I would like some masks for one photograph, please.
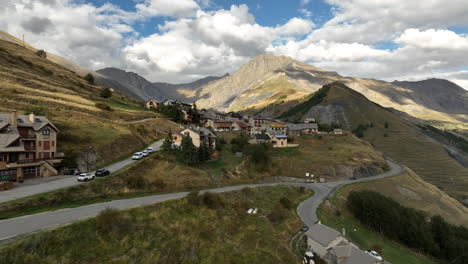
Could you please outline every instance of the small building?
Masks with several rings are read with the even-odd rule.
[[[230,131],[233,122],[229,121],[214,121],[212,125],[212,128],[216,131]]]
[[[32,113],[28,115],[18,115],[17,111],[13,111],[11,114],[1,113],[0,116],[0,176],[2,180],[22,181],[28,178],[53,176],[58,174],[57,167],[60,163],[63,157],[63,153],[57,153],[57,136],[59,132],[58,128],[44,116],[37,116]]]
[[[337,231],[322,224],[317,224],[310,227],[308,231],[306,231],[308,249],[318,255],[328,263],[333,264],[380,264],[381,262],[360,249],[356,245],[349,241]]]
[[[278,135],[278,134],[285,135],[287,134],[287,127],[284,123],[280,122],[273,121],[268,123],[267,131],[270,133]]]
[[[150,109],[154,108],[152,109],[155,109],[159,107],[159,103],[155,100],[151,99],[147,101],[145,105],[146,108]]]
[[[278,148],[284,147],[288,147],[288,143],[287,139],[288,139],[286,135],[278,134],[274,135],[272,135],[270,136],[273,147]]]
[[[252,127],[267,127],[268,124],[272,121],[274,121],[270,118],[265,116],[254,116],[249,118],[249,123],[250,123]]]
[[[216,112],[215,115],[215,119],[218,120],[226,120],[228,119],[228,115],[224,113],[218,112]]]
[[[315,123],[308,123],[306,124],[288,124],[286,125],[288,129],[287,131],[288,135],[293,136],[310,135],[318,133],[318,125]]]
[[[270,143],[271,141],[270,136],[267,134],[255,134],[254,136],[253,134],[253,139],[250,140],[249,143],[253,144]]]
[[[334,129],[333,132],[333,134],[338,135],[342,135],[343,134],[343,130],[341,129]]]
[[[304,118],[304,122],[305,124],[316,123],[316,122],[315,118],[306,118],[305,120]]]
[[[198,149],[204,141],[210,148],[213,152],[216,148],[216,135],[215,135],[208,129],[201,127],[192,127],[183,130],[179,133],[180,137],[177,133],[173,133],[173,137],[175,145],[180,145],[183,136],[187,136],[191,138],[193,143]]]
[[[341,233],[325,225],[317,224],[310,227],[308,231],[306,231],[308,249],[312,251],[316,254],[323,258],[327,255],[329,249],[337,245],[341,242],[345,242],[348,243],[349,241],[341,235]]]
[[[231,130],[235,131],[250,132],[251,126],[246,124],[245,123],[241,121],[236,121],[238,122],[233,122],[231,126]]]

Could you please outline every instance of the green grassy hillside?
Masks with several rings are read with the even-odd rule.
[[[208,195],[202,198],[181,199],[121,212],[107,211],[95,218],[76,223],[50,231],[25,237],[0,248],[0,254],[4,263],[208,263],[298,263],[300,259],[289,247],[289,241],[299,230],[302,224],[295,211],[296,205],[313,194],[305,189],[290,187],[268,187],[247,189],[216,195]],[[256,215],[247,215],[246,210],[251,207],[260,209]],[[289,202],[279,203],[281,198],[287,198]]]
[[[0,40],[0,95],[2,99],[0,103],[0,112],[7,112],[17,109],[21,113],[28,113],[32,111],[38,114],[45,114],[61,131],[58,144],[59,151],[68,152],[73,151],[77,153],[92,146],[97,151],[99,163],[105,163],[128,154],[161,136],[161,132],[175,125],[163,119],[158,119],[156,114],[143,108],[142,104],[115,92],[110,98],[105,99],[100,97],[101,86],[91,84],[75,73],[38,55],[34,52],[19,45],[6,41]],[[101,110],[96,104],[104,104],[111,107],[111,111]],[[131,121],[150,119],[146,122],[136,124]]]
[[[369,142],[378,150],[407,166],[425,180],[439,188],[460,201],[468,197],[468,169],[464,167],[454,159],[450,157],[444,147],[430,138],[412,121],[404,119],[398,115],[368,100],[361,94],[339,83],[334,83],[320,103],[310,109],[303,117],[313,117],[318,118],[331,116],[348,130],[356,130],[360,125],[363,139]]]

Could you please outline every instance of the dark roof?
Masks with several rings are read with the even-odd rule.
[[[315,123],[309,123],[307,124],[287,124],[288,129],[293,131],[297,130],[314,129],[318,129],[318,125]]]
[[[255,138],[258,140],[270,140],[270,137],[266,134],[255,134]]]
[[[319,224],[318,224],[311,226],[307,232],[306,230],[306,235],[313,240],[317,242],[326,247],[333,241],[337,238],[341,236],[341,234],[337,231],[325,225]]]

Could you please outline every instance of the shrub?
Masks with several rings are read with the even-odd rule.
[[[107,208],[99,213],[96,219],[96,228],[100,234],[104,234],[113,233],[128,232],[131,222],[127,219],[118,211],[114,209]]]
[[[94,76],[90,73],[86,74],[83,78],[85,80],[90,84],[94,84],[95,82]]]
[[[95,106],[100,109],[102,110],[109,111],[113,111],[113,110],[109,105],[102,103],[96,103]]]
[[[222,208],[224,207],[224,203],[220,195],[216,193],[207,192],[202,195],[202,200],[204,205],[211,209],[217,209]]]
[[[106,87],[104,87],[100,92],[100,97],[105,98],[110,98],[112,96],[112,92],[110,88]]]
[[[289,213],[287,209],[284,208],[281,204],[277,204],[267,216],[267,217],[271,222],[275,224],[279,224],[280,223],[286,219]]]
[[[198,191],[192,191],[187,195],[187,199],[188,203],[193,205],[197,206],[201,205],[201,200]]]
[[[288,209],[289,209],[293,208],[293,204],[292,203],[288,198],[284,197],[283,196],[280,200],[281,205],[285,208]]]
[[[154,180],[153,185],[159,190],[164,190],[167,186],[167,185],[164,181],[164,180],[159,178]]]
[[[148,186],[148,182],[143,176],[139,175],[132,175],[134,176],[129,176],[123,177],[125,185],[129,188],[139,190],[143,190]]]
[[[37,55],[42,58],[46,58],[47,56],[46,52],[43,50],[41,49],[36,51],[36,55]]]
[[[247,151],[246,151],[248,156],[249,154],[250,159],[255,166],[256,169],[260,171],[260,170],[264,170],[271,166],[271,159],[269,151],[269,145],[265,144],[253,144],[248,146]]]

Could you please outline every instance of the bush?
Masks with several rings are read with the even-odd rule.
[[[90,84],[95,84],[95,80],[93,75],[90,73],[86,74],[83,78],[85,80]]]
[[[267,216],[267,217],[270,221],[271,222],[275,224],[279,224],[280,223],[286,219],[289,213],[290,212],[281,205],[282,204],[277,204]]]
[[[293,208],[293,205],[291,201],[287,198],[286,197],[282,197],[280,200],[281,205],[286,209],[290,209]]]
[[[125,185],[129,188],[132,189],[139,190],[143,190],[148,186],[148,182],[143,176],[139,175],[132,175],[134,176],[129,176],[123,177]]]
[[[96,103],[95,106],[100,109],[102,110],[109,111],[113,111],[113,110],[109,105],[102,103]]]
[[[36,55],[37,55],[42,58],[46,58],[47,56],[46,52],[43,50],[41,49],[36,51]]]
[[[271,164],[271,159],[269,151],[270,150],[270,146],[266,144],[253,144],[248,146],[247,151],[246,151],[250,158],[250,161],[254,164],[256,169],[260,171],[269,168]]]
[[[219,209],[224,207],[224,203],[220,195],[216,193],[207,192],[203,194],[202,197],[203,204],[207,207],[211,209]]]
[[[124,232],[128,232],[131,222],[127,219],[118,211],[114,209],[107,208],[99,213],[96,219],[96,228],[98,232],[102,234],[117,233]]]
[[[189,204],[197,206],[201,205],[201,200],[198,191],[193,191],[189,193],[186,198]]]
[[[106,87],[104,87],[100,92],[100,97],[105,98],[110,98],[112,96],[112,92],[110,88]]]

